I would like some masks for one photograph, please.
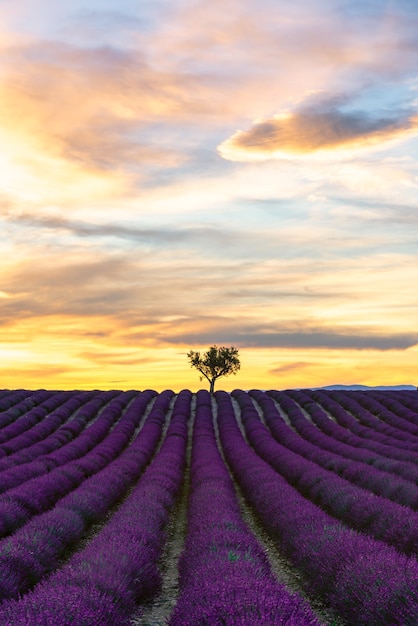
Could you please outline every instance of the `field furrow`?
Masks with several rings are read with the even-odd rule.
[[[236,626],[278,625],[355,626],[415,626],[418,609],[418,396],[417,392],[300,390],[276,391],[193,392],[117,391],[26,391],[0,390],[0,623],[4,626]]]

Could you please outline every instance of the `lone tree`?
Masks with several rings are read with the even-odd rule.
[[[238,355],[238,349],[232,346],[228,347],[223,346],[219,347],[215,345],[201,356],[200,352],[191,350],[187,355],[190,365],[198,370],[202,375],[200,378],[202,381],[204,376],[210,383],[210,393],[213,394],[216,379],[236,373],[240,368],[240,361]]]

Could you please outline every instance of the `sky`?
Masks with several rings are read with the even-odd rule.
[[[207,385],[187,363],[188,350],[206,351],[211,345],[238,346],[242,366],[237,375],[218,381],[217,388],[282,389],[340,384],[393,385],[418,383],[418,6],[415,0],[155,0],[16,0],[0,0],[0,388],[196,390]]]

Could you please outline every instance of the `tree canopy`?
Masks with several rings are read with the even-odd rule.
[[[220,377],[235,374],[240,368],[240,362],[238,354],[238,350],[235,346],[227,347],[223,346],[219,347],[215,345],[207,350],[203,355],[198,351],[191,350],[187,354],[190,365],[198,370],[202,374],[201,379],[202,381],[204,376],[210,383],[210,393],[213,394],[215,382]]]

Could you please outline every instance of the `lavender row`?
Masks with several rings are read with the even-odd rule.
[[[388,391],[379,391],[376,395],[376,391],[370,389],[370,395],[374,397],[391,410],[405,418],[412,421],[416,424],[418,423],[418,395],[415,390],[400,390],[395,393]]]
[[[362,408],[366,408],[371,414],[378,414],[381,419],[389,423],[393,423],[395,426],[405,430],[412,435],[417,442],[418,436],[418,423],[416,411],[406,411],[408,412],[402,411],[403,415],[401,417],[396,411],[397,405],[393,402],[391,408],[388,408],[372,394],[360,392],[355,397],[357,402]]]
[[[27,434],[23,434],[22,437],[27,437],[27,446],[12,453],[0,460],[0,471],[7,470],[13,466],[29,462],[53,451],[71,440],[81,432],[88,422],[94,415],[92,411],[87,420],[81,413],[83,404],[86,405],[97,392],[77,392],[76,395],[70,397],[58,408],[54,410],[43,420]],[[10,442],[13,445],[20,438],[18,437]],[[53,431],[47,434],[46,430]],[[58,427],[54,430],[52,430],[54,426]]]
[[[373,452],[369,454],[369,449],[358,449],[359,440],[355,434],[348,433],[350,444],[347,448],[343,442],[339,448],[339,454],[365,462],[385,471],[401,476],[418,484],[417,452],[414,448],[412,443],[415,438],[409,433],[398,429],[397,433],[403,433],[407,439],[402,441],[393,438],[384,445],[376,441]],[[320,420],[324,425],[326,421],[330,422],[329,418],[318,403],[313,403],[307,394],[303,394],[307,398],[297,396],[298,402],[308,413],[312,421],[317,424]],[[375,418],[374,428],[368,427],[370,444],[374,442],[377,430],[381,423],[380,419]],[[360,406],[357,415],[369,420],[373,417],[367,409]],[[288,393],[295,398],[295,392]],[[400,450],[399,443],[404,444]],[[342,415],[337,411],[337,416]],[[410,447],[409,451],[406,446]]]
[[[143,427],[131,445],[116,459],[110,462],[106,459],[105,467],[86,480],[77,488],[59,500],[54,508],[41,515],[36,516],[10,537],[0,541],[0,600],[16,598],[31,588],[48,573],[57,567],[64,553],[82,537],[92,524],[100,522],[115,505],[120,501],[134,481],[136,481],[153,456],[157,444],[161,436],[165,418],[173,393],[167,392],[159,395]],[[140,396],[129,408],[128,412],[137,413],[138,405],[141,401]],[[77,467],[67,473],[70,482],[76,476]],[[56,486],[62,493],[62,487]]]
[[[390,546],[349,529],[304,498],[251,449],[245,441],[236,422],[230,397],[222,392],[215,392],[219,408],[219,420],[220,436],[226,457],[248,501],[256,510],[265,528],[277,542],[303,578],[308,593],[321,598],[350,626],[365,624],[369,626],[415,626],[418,612],[418,563],[415,559],[402,554]]]
[[[47,393],[52,393],[44,390],[38,390],[38,392],[22,389],[17,390],[2,390],[5,392],[0,401],[0,429],[18,416],[26,412],[26,411],[45,399]]]
[[[197,396],[196,415],[193,435],[191,465],[191,489],[188,507],[188,527],[185,547],[179,561],[180,595],[169,622],[170,626],[231,626],[244,624],[251,626],[290,624],[320,626],[307,604],[298,595],[289,593],[274,577],[267,558],[261,546],[243,521],[231,478],[217,447],[212,418],[211,399],[208,392],[198,391]]]
[[[27,392],[19,393],[19,400],[0,414],[0,435],[9,425],[13,425],[18,419],[49,399],[49,398],[56,393],[44,390],[39,390],[34,392]],[[4,440],[0,436],[0,442]]]
[[[0,414],[18,402],[22,399],[30,394],[31,392],[27,390],[21,390],[23,389],[18,390],[2,389],[0,392]]]
[[[282,392],[284,393],[270,392],[282,407],[286,402],[286,398],[290,398],[287,403],[290,409],[296,401],[307,413],[312,420],[307,420],[300,410],[293,412],[291,420],[297,430],[306,438],[320,447],[348,458],[366,463],[384,471],[396,474],[414,482],[418,482],[418,468],[416,464],[416,453],[411,453],[408,457],[408,452],[404,450],[400,451],[395,442],[383,445],[375,441],[373,451],[366,447],[364,439],[360,440],[355,434],[345,431],[345,441],[341,441],[336,435],[340,428],[331,420],[318,403],[312,401],[308,394],[301,392]],[[370,439],[374,436],[374,430],[369,429]],[[335,434],[330,436],[323,431],[326,430]],[[392,460],[388,455],[399,458]],[[319,427],[313,426],[312,422]]]
[[[411,450],[418,450],[417,429],[417,416],[415,412],[409,410],[407,414],[400,415],[394,413],[379,402],[374,401],[370,406],[370,401],[367,403],[369,407],[368,409],[359,402],[361,398],[362,394],[358,392],[354,395],[346,392],[337,394],[336,399],[341,406],[354,415],[360,424],[367,426],[372,425],[372,427],[387,433],[396,440],[402,440],[408,443]]]
[[[75,489],[87,478],[97,473],[117,457],[128,444],[138,425],[138,421],[149,401],[149,395],[145,394],[138,397],[133,405],[120,417],[121,412],[132,397],[129,392],[121,392],[104,410],[102,416],[111,424],[117,422],[110,434],[100,443],[91,439],[90,444],[91,450],[82,457],[66,463],[36,478],[30,479],[0,496],[0,536],[4,537],[23,525],[34,515],[38,515],[48,510],[63,496]]]
[[[33,460],[19,466],[14,466],[0,473],[0,492],[5,492],[25,482],[45,475],[70,462],[79,459],[87,454],[108,436],[111,429],[115,427],[127,403],[131,401],[136,392],[104,392],[88,401],[81,409],[76,418],[64,426],[57,436],[58,440],[62,445],[49,453],[36,456]],[[94,422],[84,430],[84,426],[90,421]],[[0,512],[2,499],[0,495]],[[148,395],[148,399],[152,396]]]
[[[341,442],[335,441],[333,447],[329,440],[322,443],[320,433],[306,418],[299,407],[290,399],[286,403],[280,395],[279,405],[285,409],[293,425],[302,436],[296,434],[290,429],[286,430],[281,427],[273,420],[269,425],[272,433],[278,441],[292,450],[327,469],[336,473],[349,481],[399,504],[406,505],[413,509],[418,509],[418,487],[406,477],[402,478],[391,473],[388,465],[386,471],[381,470],[372,466],[373,457],[369,456],[371,463],[368,464],[366,458],[361,462],[353,459],[357,452],[353,447],[351,458]],[[310,442],[312,431],[315,443]],[[411,474],[416,468],[410,464]],[[339,455],[343,449],[345,456]],[[358,449],[359,453],[364,452]]]
[[[321,391],[312,392],[311,396],[313,401],[317,403],[332,416],[331,421],[328,417],[316,419],[315,422],[320,429],[340,441],[349,442],[352,437],[356,436],[356,446],[365,448],[396,459],[405,460],[416,463],[418,445],[411,443],[411,438],[409,434],[386,424],[377,417],[366,411],[359,411],[362,416],[361,421],[353,417],[353,415],[341,406],[329,393]]]
[[[61,425],[67,421],[73,411],[79,408],[84,396],[77,392],[73,392],[70,396],[65,392],[61,392],[53,395],[46,401],[23,416],[0,432],[0,437],[2,442],[0,445],[0,457],[8,457],[2,461],[7,463],[12,455],[32,445],[45,439],[56,431]]]
[[[382,392],[378,394],[371,389],[368,395],[369,399],[377,400],[384,408],[402,419],[408,423],[418,426],[418,395],[416,391],[400,391],[395,393],[389,394],[386,392]],[[381,416],[381,409],[378,409],[378,415]]]
[[[43,389],[36,390],[22,389],[1,389],[0,410],[0,414],[6,412],[12,407],[18,405],[26,399],[30,399],[35,395],[40,393],[44,398],[46,393],[50,394],[55,392],[47,391]],[[35,403],[33,400],[29,400],[29,405],[33,407]]]
[[[64,566],[21,599],[4,602],[0,609],[0,622],[6,626],[64,626],[76,624],[80,626],[109,626],[129,624],[138,603],[158,592],[161,586],[161,577],[158,567],[158,560],[166,539],[165,528],[184,474],[187,437],[187,423],[190,413],[191,393],[183,390],[177,397],[166,436],[159,452],[129,496],[99,533],[80,552],[76,552]]]
[[[405,507],[353,485],[346,480],[308,460],[302,454],[302,447],[299,454],[293,452],[286,446],[282,445],[272,438],[271,434],[261,422],[249,396],[242,392],[236,396],[241,409],[241,416],[250,444],[260,457],[266,461],[305,497],[312,501],[334,517],[354,529],[365,533],[389,544],[408,555],[418,555],[418,514]],[[251,391],[251,395],[261,407],[267,425],[274,425],[276,429],[289,430],[288,426],[283,422],[271,398],[261,391]]]

